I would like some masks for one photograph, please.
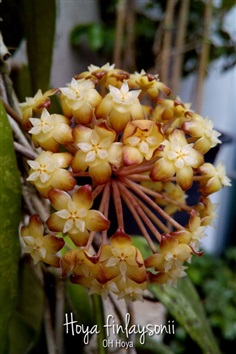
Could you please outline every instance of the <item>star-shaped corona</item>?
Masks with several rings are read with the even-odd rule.
[[[201,240],[205,235],[205,227],[213,224],[216,206],[211,202],[209,195],[230,184],[222,162],[215,166],[207,160],[206,153],[220,142],[220,133],[213,129],[212,121],[190,110],[190,105],[182,102],[179,97],[170,98],[171,89],[159,80],[159,75],[147,73],[143,70],[131,74],[108,63],[100,67],[91,64],[87,70],[74,76],[66,86],[43,93],[41,91],[21,104],[23,124],[38,151],[37,159],[28,161],[29,173],[26,183],[32,184],[42,198],[47,199],[52,207],[44,226],[38,215],[31,216],[28,225],[22,227],[21,234],[24,251],[30,254],[36,264],[42,261],[53,267],[60,267],[63,277],[69,277],[72,283],[84,285],[90,294],[98,294],[106,298],[112,293],[119,299],[124,299],[128,302],[143,299],[143,294],[151,283],[175,285],[179,278],[186,275],[187,266],[192,257],[201,255]],[[138,233],[143,237],[149,250],[149,256],[145,258],[131,235]],[[50,104],[50,95],[57,95],[61,106],[60,112],[54,111]],[[193,190],[195,194],[194,203],[188,197]],[[50,232],[44,237],[44,228]]]

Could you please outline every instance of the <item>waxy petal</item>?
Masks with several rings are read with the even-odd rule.
[[[110,225],[110,221],[100,212],[96,210],[90,210],[87,215],[85,219],[86,228],[91,231],[101,231],[106,230],[108,229]]]
[[[78,208],[82,208],[82,207],[88,210],[92,207],[93,203],[92,192],[91,186],[87,184],[77,189],[74,193],[72,198],[75,203],[78,207]]]
[[[102,184],[106,183],[109,179],[111,175],[112,172],[110,164],[107,162],[102,162],[90,167],[89,168],[89,173],[94,182],[98,184]]]
[[[150,178],[154,181],[163,181],[167,180],[172,177],[173,177],[175,173],[175,169],[173,163],[169,161],[164,159],[165,158],[160,158],[160,159],[156,161],[150,173]]]

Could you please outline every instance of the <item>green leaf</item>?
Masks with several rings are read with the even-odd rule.
[[[166,345],[151,338],[146,338],[146,340],[144,344],[140,344],[140,343],[137,339],[135,343],[135,349],[136,347],[137,354],[174,354],[172,350]]]
[[[94,315],[92,311],[92,308],[91,299],[86,288],[83,286],[79,284],[74,284],[69,281],[67,283],[67,295],[69,299],[69,304],[75,314],[75,316],[79,323],[83,324],[85,326],[91,326],[95,324]]]
[[[21,192],[20,180],[15,153],[13,146],[13,141],[12,132],[4,109],[1,100],[0,102],[0,183],[0,194],[1,198],[0,209],[0,288],[0,352],[6,354],[8,353],[9,344],[8,335],[8,327],[16,304],[18,281],[18,263],[20,255],[20,247],[18,235],[18,230],[20,218]]]
[[[102,26],[98,24],[93,24],[88,30],[88,38],[90,49],[94,51],[101,49],[104,45],[105,44],[104,41],[106,36],[105,34]]]
[[[186,277],[179,280],[177,288],[166,285],[159,286],[151,284],[150,289],[157,299],[163,303],[173,316],[185,329],[191,337],[200,347],[203,353],[210,354],[219,354],[220,352],[212,332],[197,292],[190,280]]]
[[[22,19],[24,26],[27,43],[27,50],[32,89],[32,94],[35,94],[38,89],[42,89],[42,91],[46,91],[49,87],[51,67],[54,44],[56,17],[56,0],[22,0]]]
[[[34,346],[40,334],[44,310],[44,293],[43,288],[35,274],[35,269],[31,267],[31,263],[22,262],[20,269],[19,280],[19,293],[16,312],[15,312],[10,325],[10,354],[23,354],[28,353],[30,349]]]
[[[152,253],[152,252],[146,240],[143,236],[140,236],[132,235],[132,241],[133,245],[139,249],[143,257],[144,258],[145,258],[149,257]]]

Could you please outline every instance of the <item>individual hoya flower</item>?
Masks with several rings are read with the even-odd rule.
[[[144,92],[145,92],[153,99],[157,98],[159,93],[159,91],[163,92],[168,95],[169,95],[171,91],[170,90],[165,84],[159,81],[159,79],[158,75],[154,75],[146,73],[143,69],[140,73],[136,72],[133,74],[131,74],[129,79],[128,80],[129,86],[136,89],[139,88]]]
[[[202,177],[204,177],[200,182],[201,190],[202,194],[206,196],[216,192],[225,186],[231,186],[231,184],[230,180],[226,175],[226,173],[225,166],[220,162],[216,167],[209,163],[204,163],[204,164],[200,166],[198,170]]]
[[[175,262],[173,266],[170,270],[166,272],[162,271],[155,274],[149,272],[149,279],[151,283],[158,284],[166,284],[170,286],[176,287],[177,285],[178,279],[187,275],[188,274],[184,271],[188,268],[179,260]]]
[[[112,129],[108,128],[105,122],[102,122],[94,127],[94,129],[89,128],[82,125],[77,125],[73,130],[74,141],[77,145],[79,149],[76,153],[72,162],[72,168],[75,173],[84,171],[89,167],[89,174],[95,183],[102,184],[108,181],[112,173],[112,165],[119,166],[122,160],[122,150],[123,144],[120,142],[115,142],[116,134]]]
[[[22,122],[24,129],[28,130],[31,126],[30,121],[29,123],[29,118],[37,114],[41,114],[43,108],[49,108],[51,103],[50,102],[49,96],[50,96],[57,92],[57,90],[56,89],[52,89],[47,91],[43,94],[41,90],[39,89],[35,95],[34,97],[26,97],[26,102],[21,103],[19,104],[22,114],[22,118],[23,118]]]
[[[105,268],[110,270],[110,268],[117,272],[117,275],[121,275],[121,277],[132,279],[134,281],[140,283],[144,282],[147,278],[143,258],[140,252],[132,243],[132,239],[125,232],[121,230],[117,230],[115,234],[110,238],[110,244],[104,245],[101,248],[99,258],[99,262],[105,262]]]
[[[114,86],[109,85],[110,92],[106,95],[98,106],[96,110],[96,114],[97,118],[107,117],[110,126],[118,133],[122,131],[130,120],[139,119],[143,119],[145,118],[143,110],[138,97],[141,91],[142,90],[133,90],[129,91],[129,87],[127,82],[124,82],[120,89]]]
[[[83,72],[75,76],[76,79],[78,80],[83,78],[85,79],[89,79],[96,82],[96,83],[99,82],[99,84],[105,84],[106,77],[108,73],[114,70],[115,64],[110,65],[110,63],[108,62],[100,67],[92,64],[88,66],[88,71]]]
[[[190,215],[188,224],[184,229],[176,231],[171,233],[171,235],[175,236],[181,244],[184,243],[189,244],[189,245],[192,249],[192,250],[195,254],[199,255],[200,254],[196,251],[199,249],[199,245],[203,237],[205,237],[205,225],[203,224],[199,214],[196,209],[192,209],[189,214]]]
[[[64,240],[60,238],[54,236],[50,234],[44,235],[44,229],[41,221],[38,215],[31,215],[28,226],[22,226],[21,231],[21,235],[23,242],[23,252],[30,254],[33,259],[35,265],[40,261],[43,261],[48,264],[55,267],[59,267],[59,262],[60,258],[57,256],[57,252],[63,248],[64,244]]]
[[[188,121],[184,123],[182,127],[185,132],[191,136],[195,138],[197,138],[197,140],[194,144],[194,148],[204,154],[221,142],[222,141],[217,138],[222,134],[217,131],[213,129],[213,125],[212,121],[207,118],[203,119],[200,115],[194,114],[192,118]]]
[[[43,197],[47,198],[48,192],[50,189],[54,188],[66,190],[72,190],[77,182],[73,177],[70,171],[65,169],[69,166],[73,156],[66,152],[58,153],[53,153],[49,151],[44,151],[34,160],[29,160],[28,163],[30,167],[29,176],[26,180],[33,184]]]
[[[160,122],[169,125],[168,130],[166,127],[165,130],[167,132],[171,131],[170,132],[175,128],[181,128],[182,124],[188,119],[188,117],[191,113],[190,108],[191,104],[187,103],[188,104],[184,104],[179,98],[174,99],[168,99],[158,98],[156,101],[156,105],[152,113],[152,115],[151,119],[156,122]]]
[[[185,243],[179,242],[179,238],[169,234],[163,234],[161,238],[160,249],[160,253],[157,253],[150,256],[145,260],[145,266],[148,268],[155,268],[156,271],[166,272],[166,273],[177,265],[182,264],[186,261],[190,259],[193,251],[189,245]]]
[[[156,152],[154,156],[159,156],[160,158],[155,163],[151,171],[150,176],[152,180],[157,181],[163,181],[167,180],[172,177],[176,174],[176,178],[177,182],[183,190],[189,189],[192,185],[193,169],[198,168],[203,162],[203,155],[198,151],[193,148],[193,144],[188,144],[185,136],[184,132],[178,129],[174,129],[169,136],[169,140],[165,140],[163,143],[164,147],[163,149]]]
[[[62,277],[69,276],[71,282],[76,284],[80,284],[88,288],[91,286],[91,282],[95,279],[94,275],[96,267],[96,263],[94,257],[89,254],[84,250],[80,248],[70,250],[64,254],[60,261],[60,266],[62,270]]]
[[[72,196],[62,190],[53,189],[48,193],[48,197],[53,207],[57,210],[55,213],[51,214],[47,221],[48,228],[52,231],[63,232],[64,234],[68,234],[76,246],[85,246],[89,236],[89,231],[95,231],[99,232],[108,229],[110,222],[102,213],[96,210],[89,210],[92,206],[93,202],[91,186],[89,185],[85,185],[73,191]]]
[[[70,126],[69,127],[70,120],[63,115],[55,114],[51,114],[44,108],[41,115],[41,118],[28,118],[33,127],[29,131],[30,134],[32,134],[32,139],[36,147],[41,146],[44,150],[48,150],[54,152],[59,152],[59,144],[65,145],[73,142],[72,134],[72,130]]]
[[[98,92],[95,88],[93,81],[84,79],[76,80],[73,78],[70,84],[66,85],[69,87],[60,88],[61,94],[60,99],[62,104],[62,108],[65,115],[69,117],[73,116],[76,123],[84,124],[86,125],[90,123],[93,116],[94,108],[98,106],[102,98]]]
[[[217,215],[215,211],[217,207],[217,204],[212,202],[209,197],[206,197],[202,196],[199,201],[199,202],[195,207],[199,214],[201,219],[201,225],[206,226],[210,225],[212,226],[214,225],[214,221],[217,217]]]
[[[127,165],[137,164],[141,163],[144,159],[149,160],[152,158],[154,150],[157,148],[164,139],[164,135],[161,129],[161,125],[148,120],[136,120],[128,123],[125,128],[123,135],[124,149],[123,148],[124,158],[124,163]]]
[[[145,290],[147,290],[149,284],[147,280],[141,283],[138,283],[129,278],[126,279],[128,280],[124,283],[123,279],[117,284],[119,289],[117,300],[124,299],[127,304],[129,304],[135,301],[144,301],[143,297]]]

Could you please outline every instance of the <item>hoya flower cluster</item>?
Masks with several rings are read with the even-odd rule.
[[[152,283],[163,284],[175,284],[177,279],[185,274],[186,262],[190,261],[192,254],[201,254],[199,244],[204,234],[205,227],[213,222],[215,206],[210,202],[209,195],[230,184],[222,164],[215,167],[205,160],[205,154],[220,142],[218,132],[213,129],[211,121],[191,111],[189,106],[178,99],[167,98],[170,94],[170,89],[155,76],[145,72],[130,74],[107,64],[101,67],[89,66],[88,70],[74,77],[67,86],[48,91],[44,95],[41,91],[21,104],[23,124],[38,151],[37,159],[28,161],[29,169],[28,182],[35,186],[39,194],[50,202],[52,211],[44,226],[38,215],[31,216],[28,226],[23,226],[21,233],[25,252],[30,253],[36,263],[41,260],[52,266],[61,268],[63,277],[69,275],[72,282],[84,285],[92,293],[101,294],[106,298],[110,292],[129,301],[142,298],[143,291]],[[130,214],[150,248],[150,255],[146,260],[132,241],[132,235],[127,235],[127,226],[132,222]],[[61,112],[54,112],[50,105],[50,97],[55,94],[61,103]],[[193,186],[197,189],[198,201],[192,202],[187,198]],[[113,224],[117,226],[111,235]]]

